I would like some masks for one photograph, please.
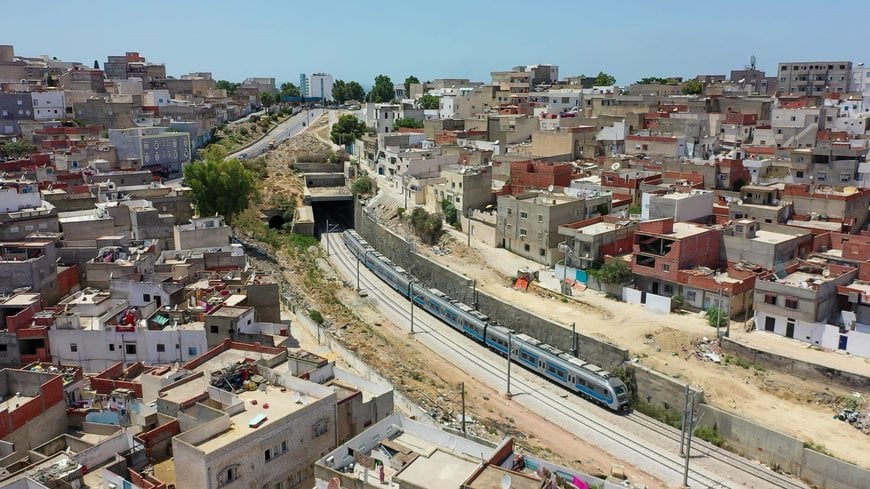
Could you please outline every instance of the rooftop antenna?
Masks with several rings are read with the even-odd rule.
[[[755,55],[753,54],[750,59],[750,67],[753,72],[756,68],[756,63],[757,59]]]

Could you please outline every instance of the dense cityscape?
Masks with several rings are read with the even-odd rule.
[[[355,81],[319,71],[284,81],[262,72],[234,82],[203,71],[177,75],[145,52],[127,52],[90,62],[22,52],[5,43],[0,54],[0,487],[20,489],[74,488],[591,489],[690,487],[870,488],[870,143],[870,70],[860,60],[780,61],[772,74],[758,68],[756,57],[709,75],[654,74],[637,80],[618,80],[605,70],[566,74],[555,63],[492,67],[489,79],[428,78],[410,73]]]

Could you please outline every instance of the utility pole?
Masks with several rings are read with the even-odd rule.
[[[361,260],[357,253],[356,259],[357,257],[356,264],[356,290],[359,291],[360,289],[360,272],[359,274],[360,266],[360,262]]]
[[[576,326],[576,322],[572,322],[572,352],[575,357],[578,355],[577,349]]]
[[[409,282],[409,296],[411,304],[410,309],[410,333],[414,335],[414,301],[413,286],[413,282]]]
[[[685,399],[684,408],[681,426],[680,447],[680,455],[685,457],[685,433],[687,425],[689,402],[690,387],[688,383],[686,385]]]
[[[476,310],[478,306],[477,302],[476,285],[476,279],[473,279],[473,285],[472,283],[473,289],[473,293],[472,297],[473,301],[473,306]]]
[[[326,245],[326,254],[328,258],[330,256],[329,243],[329,222],[327,218],[326,221],[326,229],[325,233]]]
[[[473,209],[469,208],[466,213],[468,228],[468,236],[467,247],[471,248],[471,243],[470,245],[471,239],[472,227],[471,220],[472,210]]]
[[[720,284],[719,291],[716,327],[716,333],[717,339],[721,338],[720,329],[721,317],[723,308],[722,303],[722,288]]]
[[[507,389],[506,396],[509,400],[512,397],[510,385],[511,381],[511,361],[510,354],[512,347],[512,333],[508,333],[508,340],[507,363]]]
[[[465,389],[464,382],[462,382],[461,385],[462,412],[462,432],[464,436],[466,433],[466,412],[465,393]]]
[[[689,463],[690,459],[692,437],[695,423],[694,412],[695,396],[692,392],[688,421],[688,430],[687,434],[688,438],[686,444],[685,464],[684,468],[683,487],[689,487],[688,482]]]

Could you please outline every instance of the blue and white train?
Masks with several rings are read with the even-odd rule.
[[[409,273],[375,250],[353,230],[344,232],[344,240],[353,255],[388,285],[406,298],[411,297],[415,304],[467,336],[504,356],[508,356],[508,346],[510,342],[510,357],[512,361],[585,398],[615,411],[626,411],[630,409],[630,399],[625,385],[621,380],[598,366],[588,363],[524,334],[516,334],[512,331],[491,321],[488,316],[465,304],[451,298],[437,289],[428,289],[415,283]]]

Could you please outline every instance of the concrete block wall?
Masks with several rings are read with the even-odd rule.
[[[815,485],[829,489],[849,489],[867,487],[870,482],[870,472],[854,465],[805,448],[803,452],[803,464],[801,468],[801,478]]]
[[[785,357],[768,352],[759,350],[745,344],[729,338],[723,338],[722,345],[722,351],[729,353],[770,369],[794,375],[801,378],[806,378],[842,387],[848,389],[864,392],[870,391],[870,377],[857,374]]]
[[[478,309],[496,321],[520,333],[525,333],[566,352],[571,352],[576,342],[579,357],[585,360],[606,368],[613,368],[622,364],[628,357],[627,350],[580,333],[576,333],[576,341],[572,336],[570,328],[532,314],[480,291],[475,294],[470,279],[413,252],[405,240],[375,222],[362,208],[358,203],[355,207],[355,221],[356,231],[376,249],[398,265],[405,269],[430,288],[436,288],[456,299],[469,305],[477,304]]]

